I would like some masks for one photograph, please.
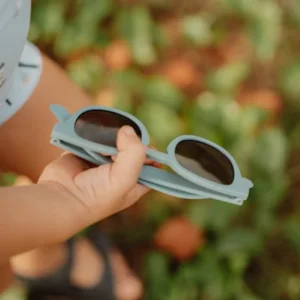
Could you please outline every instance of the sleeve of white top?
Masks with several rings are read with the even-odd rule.
[[[41,54],[38,48],[31,43],[27,42],[22,53],[19,63],[14,72],[12,83],[10,90],[5,101],[1,101],[0,106],[0,125],[9,119],[24,105],[31,95],[38,83],[40,79],[42,71],[42,61]]]

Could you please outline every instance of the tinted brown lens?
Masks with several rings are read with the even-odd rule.
[[[229,159],[221,152],[213,147],[203,143],[195,141],[190,140],[186,140],[179,143],[176,147],[175,152],[177,160],[183,167],[191,172],[204,178],[211,181],[223,184],[228,185],[232,183],[234,178],[234,172],[233,167]]]
[[[78,118],[75,123],[75,132],[81,137],[87,140],[97,143],[102,144],[107,146],[116,147],[116,142],[118,130],[123,126],[128,125],[132,127],[135,131],[138,136],[141,137],[141,132],[138,126],[130,119],[118,114],[111,112],[96,110],[92,111],[88,111],[82,114]]]

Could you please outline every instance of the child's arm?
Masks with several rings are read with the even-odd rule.
[[[5,123],[0,126],[0,170],[14,171],[16,173],[28,176],[35,183],[46,165],[63,153],[59,148],[55,147],[50,144],[50,135],[54,125],[57,121],[48,107],[52,104],[59,104],[67,108],[71,113],[83,107],[91,105],[90,98],[69,79],[64,71],[60,67],[47,57],[43,56],[43,72],[39,83],[30,98],[18,112],[14,115]]]
[[[3,291],[9,287],[12,282],[14,275],[13,277],[13,272],[9,262],[6,263],[0,266],[0,296]]]
[[[130,206],[150,189],[137,184],[138,177],[146,157],[146,150],[132,128],[127,126],[120,130],[117,139],[118,154],[114,163],[91,168],[82,160],[70,154],[63,155],[46,167],[40,178],[39,183],[32,186],[0,188],[0,266],[8,261],[11,256],[48,244],[60,242],[67,239],[82,229]]]
[[[24,252],[43,245],[59,242],[65,240],[88,225],[88,219],[83,209],[78,201],[74,200],[63,186],[56,183],[47,183],[45,184],[37,184],[29,186],[19,187],[0,188],[0,265],[7,261],[13,255]]]

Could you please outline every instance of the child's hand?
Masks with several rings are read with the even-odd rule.
[[[87,163],[71,154],[65,154],[55,161],[48,165],[42,174],[39,183],[54,184],[70,197],[72,197],[75,205],[80,205],[82,209],[82,217],[86,218],[87,226],[126,208],[133,204],[142,196],[146,193],[149,189],[141,185],[137,184],[138,177],[146,157],[146,149],[131,127],[125,126],[119,132],[117,140],[117,146],[119,153],[112,164],[109,164],[91,168]]]

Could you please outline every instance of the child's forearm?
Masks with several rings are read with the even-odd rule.
[[[13,281],[13,274],[12,269],[9,262],[4,263],[6,264],[0,265],[0,295],[1,297],[1,293],[7,289],[12,283]]]
[[[39,184],[21,187],[16,187],[0,188],[0,209],[1,213],[0,224],[0,265],[13,255],[24,252],[43,245],[59,242],[65,240],[86,226],[83,210],[79,201],[74,198],[58,184],[51,183]]]
[[[43,71],[41,79],[33,94],[18,113],[0,127],[0,166],[1,170],[7,170],[30,177],[35,182],[39,177],[45,166],[58,157],[63,152],[58,148],[50,145],[50,135],[54,125],[57,121],[54,116],[50,111],[49,106],[52,104],[60,104],[67,108],[71,113],[83,107],[90,105],[90,98],[75,85],[67,76],[63,70],[47,57],[43,57]]]

